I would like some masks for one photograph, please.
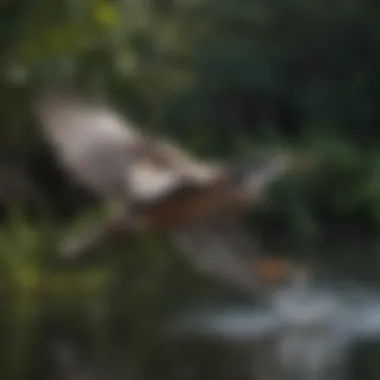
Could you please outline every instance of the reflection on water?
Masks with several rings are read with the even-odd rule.
[[[252,355],[246,364],[246,378],[266,379],[271,378],[280,379],[309,380],[319,379],[330,380],[346,379],[352,357],[353,347],[370,340],[376,341],[380,334],[380,295],[373,290],[352,286],[311,283],[302,273],[291,286],[284,287],[273,292],[263,305],[256,308],[246,307],[204,311],[200,313],[192,312],[178,318],[171,331],[176,336],[197,336],[202,340],[216,340],[226,345],[240,342],[243,347],[250,343]],[[249,376],[251,364],[257,362],[257,358],[262,356],[261,349],[265,349],[265,365],[261,362],[259,372],[254,372],[253,377]]]

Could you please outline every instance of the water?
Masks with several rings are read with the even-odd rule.
[[[107,285],[91,281],[99,275],[66,279],[61,285],[59,279],[53,283],[41,277],[39,287],[30,286],[9,288],[0,299],[1,306],[0,321],[1,379],[119,380],[127,378],[133,380],[163,379],[168,380],[236,379],[279,380],[341,380],[350,379],[378,380],[380,373],[378,359],[380,352],[380,290],[350,282],[313,280],[302,274],[291,283],[271,290],[260,302],[233,304],[225,301],[217,307],[210,302],[216,295],[204,296],[209,286],[193,290],[197,300],[203,297],[203,303],[210,306],[200,308],[185,295],[183,285],[176,287],[172,278],[163,283],[164,276],[127,278]],[[184,305],[174,314],[165,306],[174,303]],[[189,281],[179,275],[184,284]]]
[[[212,340],[223,342],[227,349],[229,344],[250,346],[253,354],[246,363],[246,378],[250,379],[250,367],[261,355],[260,350],[266,350],[266,367],[260,373],[254,372],[254,377],[259,380],[267,378],[301,380],[336,380],[349,378],[349,369],[354,346],[370,341],[379,342],[380,334],[380,295],[373,289],[368,289],[350,284],[335,286],[328,284],[309,283],[303,274],[292,285],[277,289],[262,307],[244,307],[204,311],[200,313],[192,312],[178,318],[171,330],[177,337],[190,336],[198,336],[202,341]],[[268,353],[268,344],[271,348]]]

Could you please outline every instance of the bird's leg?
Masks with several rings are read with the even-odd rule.
[[[111,236],[118,232],[122,232],[125,234],[137,232],[138,224],[134,223],[140,219],[135,216],[135,210],[130,206],[119,204],[117,207],[112,209],[110,214],[107,219],[93,225],[86,231],[68,239],[64,242],[60,250],[59,254],[62,258],[71,259],[80,258],[97,248]]]

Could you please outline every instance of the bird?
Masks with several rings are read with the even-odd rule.
[[[38,97],[33,106],[33,111],[38,120],[44,138],[54,151],[56,158],[75,181],[91,190],[110,205],[108,216],[85,233],[68,239],[61,248],[61,254],[67,257],[79,257],[103,241],[115,231],[122,231],[127,235],[154,231],[166,234],[177,249],[198,272],[246,292],[257,292],[259,280],[252,269],[253,261],[259,266],[261,253],[256,241],[244,223],[244,217],[253,206],[263,201],[268,187],[291,169],[297,166],[297,161],[288,153],[267,154],[237,163],[229,163],[202,159],[193,155],[168,138],[145,131],[108,103],[70,92],[52,92]]]

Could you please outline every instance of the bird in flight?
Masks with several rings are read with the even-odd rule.
[[[260,255],[254,239],[244,226],[242,219],[252,206],[263,200],[267,187],[298,163],[288,154],[273,154],[236,164],[204,161],[193,156],[166,138],[150,134],[138,128],[129,120],[106,103],[71,94],[56,93],[37,99],[34,111],[39,120],[44,137],[54,150],[57,158],[74,179],[111,204],[109,214],[99,225],[93,226],[86,233],[68,240],[63,246],[62,251],[66,256],[77,257],[94,247],[114,231],[122,229],[126,233],[132,234],[155,231],[167,234],[178,251],[185,255],[197,271],[245,291],[256,292],[258,285],[258,278],[252,270],[252,262],[260,263]]]

